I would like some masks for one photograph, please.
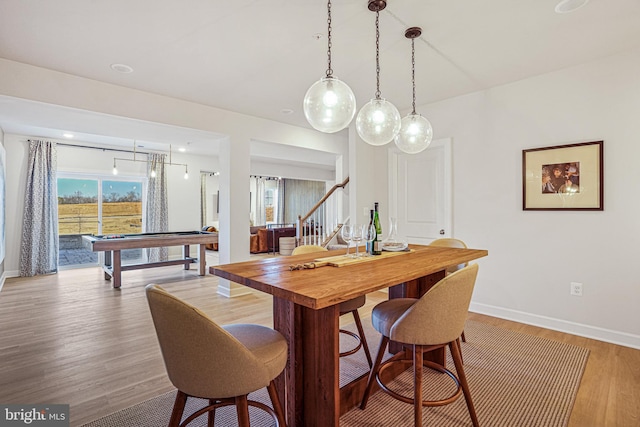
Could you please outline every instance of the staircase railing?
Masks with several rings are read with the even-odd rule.
[[[296,231],[297,245],[317,245],[326,247],[333,238],[339,231],[343,224],[339,223],[337,213],[330,219],[327,210],[328,201],[335,201],[335,197],[331,198],[338,189],[342,189],[349,183],[349,176],[342,183],[334,185],[316,204],[307,214],[303,216],[299,215],[296,225]]]

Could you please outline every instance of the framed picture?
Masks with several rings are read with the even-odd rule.
[[[523,186],[523,210],[603,210],[603,141],[588,142],[523,150],[522,158]]]

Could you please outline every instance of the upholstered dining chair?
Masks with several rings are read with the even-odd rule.
[[[459,248],[466,249],[467,245],[461,240],[453,238],[441,238],[432,241],[429,245],[431,246],[442,247]],[[446,274],[450,274],[463,268],[469,264],[465,263],[450,267],[446,269]],[[463,342],[466,342],[466,337],[463,329],[461,336]]]
[[[146,294],[168,376],[173,385],[178,389],[170,420],[169,427],[185,426],[201,415],[208,413],[208,427],[214,426],[216,408],[235,404],[239,427],[250,427],[248,406],[258,407],[274,417],[277,426],[285,426],[285,418],[273,381],[283,370],[287,360],[288,346],[284,337],[273,329],[257,325],[239,324],[220,326],[201,311],[167,292],[157,284],[146,285]],[[188,397],[207,398],[210,404],[192,414],[180,423]],[[262,403],[248,400],[246,395],[267,386],[273,409]]]
[[[383,335],[374,365],[371,370],[360,409],[365,409],[375,380],[379,385],[382,391],[399,400],[414,405],[414,426],[422,426],[422,406],[440,406],[454,402],[463,394],[474,427],[479,426],[463,365],[459,345],[459,338],[465,322],[478,270],[478,264],[473,264],[447,276],[436,284],[419,299],[407,298],[393,299],[377,304],[372,311],[372,322],[375,329]],[[422,392],[423,366],[447,374],[455,383],[458,389],[450,397],[435,401],[423,401]],[[382,381],[384,370],[397,363],[408,364],[412,362],[414,369],[414,389],[413,398],[399,394]],[[423,353],[444,347],[448,346],[451,352],[457,375],[443,366],[423,359]],[[382,363],[383,356],[390,339],[411,348],[412,358],[406,358],[406,352],[401,352]]]
[[[353,315],[354,321],[358,331],[358,335],[348,330],[340,329],[339,332],[350,336],[357,340],[357,345],[350,350],[342,352],[338,356],[343,357],[354,354],[362,348],[366,356],[370,369],[373,363],[358,310],[361,307],[366,303],[366,296],[364,295],[359,297],[340,303],[339,308],[340,316],[350,313]],[[328,249],[318,245],[302,245],[294,248],[292,255],[325,251]]]

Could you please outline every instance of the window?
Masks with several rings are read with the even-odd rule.
[[[136,179],[126,180],[115,180],[111,177],[91,176],[84,176],[59,173],[58,184],[59,265],[63,267],[94,265],[99,261],[98,254],[83,246],[82,235],[93,234],[122,234],[141,233],[144,229],[143,218],[144,204],[143,191],[144,181]],[[144,251],[136,249],[121,252],[123,264],[140,262],[144,256]]]

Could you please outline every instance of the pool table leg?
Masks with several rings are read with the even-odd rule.
[[[121,250],[113,250],[113,263],[112,268],[113,276],[112,274],[113,286],[115,288],[120,288],[121,284]]]
[[[190,255],[190,247],[188,244],[184,244],[186,245],[183,245],[183,259],[185,259],[189,257]],[[187,270],[191,269],[190,268],[190,264],[189,263],[185,263],[184,265],[184,269]]]

